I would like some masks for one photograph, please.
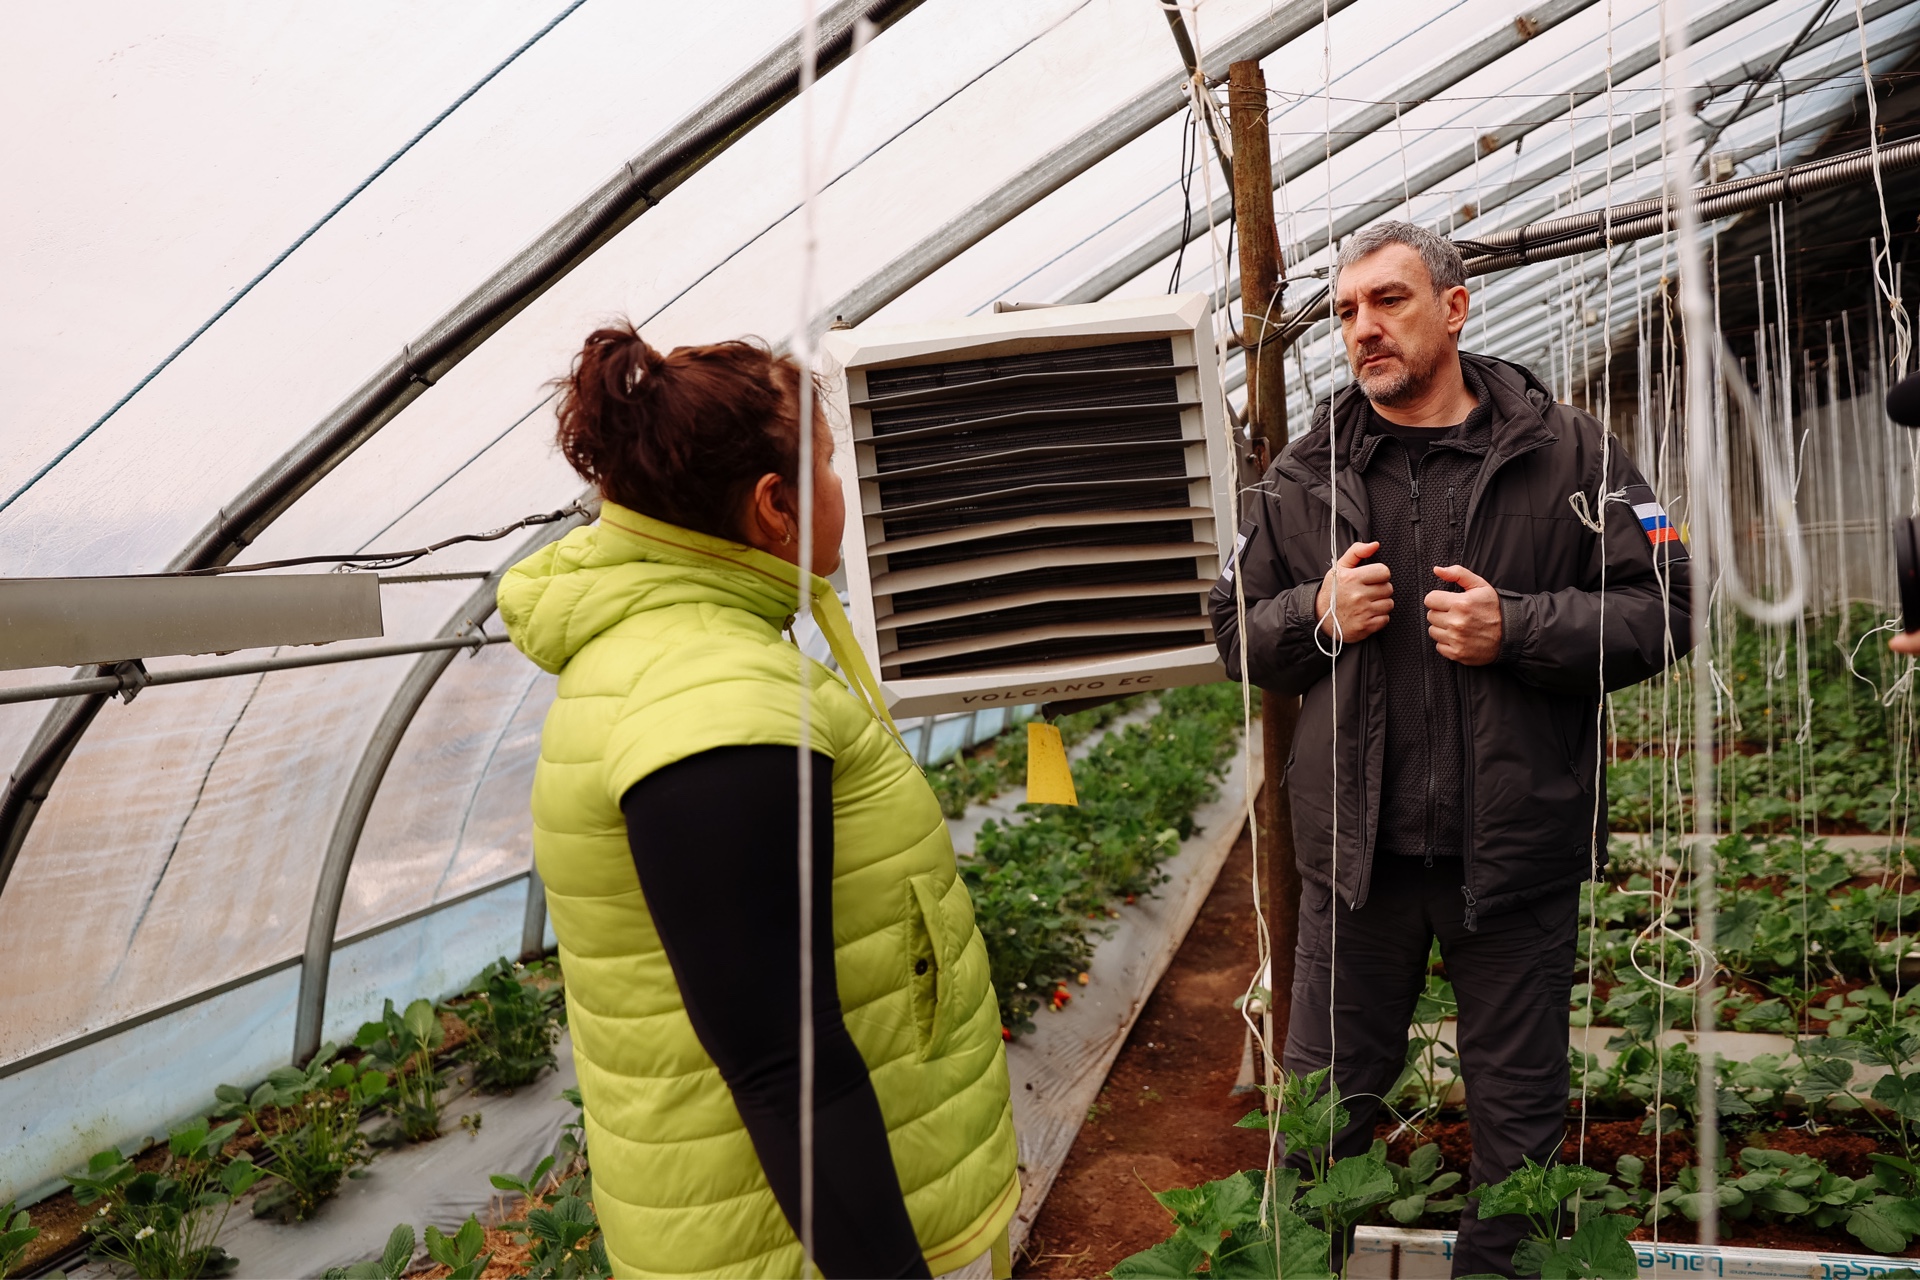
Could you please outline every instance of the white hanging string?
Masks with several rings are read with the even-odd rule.
[[[1714,581],[1714,569],[1724,563],[1733,578],[1730,531],[1716,527],[1713,479],[1719,475],[1719,432],[1712,423],[1719,347],[1712,319],[1700,241],[1699,216],[1687,164],[1682,163],[1694,121],[1688,77],[1688,34],[1681,0],[1660,0],[1665,37],[1661,60],[1662,79],[1674,106],[1667,122],[1672,140],[1662,176],[1677,213],[1680,298],[1685,336],[1685,418],[1690,500],[1688,509],[1696,530],[1693,549],[1696,605],[1692,611],[1695,651],[1694,719],[1694,926],[1699,949],[1713,955],[1717,904],[1714,839],[1716,824],[1710,611],[1698,607],[1698,581]],[[1717,1048],[1714,973],[1709,962],[1696,982],[1697,1096],[1695,1107],[1700,1244],[1710,1247],[1717,1242]],[[1777,477],[1777,461],[1762,457],[1770,485]]]
[[[1894,337],[1893,367],[1896,378],[1905,376],[1911,349],[1911,327],[1900,294],[1900,282],[1891,257],[1891,236],[1881,167],[1877,101],[1869,59],[1862,0],[1855,0],[1856,29],[1860,46],[1862,74],[1867,101],[1869,124],[1869,149],[1882,233],[1878,251],[1874,254],[1874,278],[1876,287],[1883,298]]]

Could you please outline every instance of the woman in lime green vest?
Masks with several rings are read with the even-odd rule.
[[[1019,1198],[1006,1062],[985,950],[935,796],[903,747],[826,575],[836,568],[845,510],[824,422],[813,434],[812,564],[799,567],[799,367],[757,345],[738,341],[658,353],[625,325],[594,332],[561,386],[559,444],[569,463],[604,496],[600,520],[515,565],[499,588],[499,610],[517,647],[560,682],[545,725],[532,798],[535,854],[560,948],[599,1216],[616,1276],[800,1276],[805,1234],[814,1264],[826,1276],[1006,1275],[1005,1233]],[[811,1049],[801,1046],[801,760],[811,761]],[[804,657],[786,634],[805,589],[840,672]],[[810,1061],[811,1133],[802,1139],[803,1064]]]

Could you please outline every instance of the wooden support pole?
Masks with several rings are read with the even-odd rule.
[[[1277,334],[1283,273],[1273,212],[1267,90],[1258,60],[1232,63],[1229,69],[1229,113],[1235,159],[1233,192],[1238,229],[1244,325],[1242,337],[1246,369],[1246,420],[1258,470],[1263,474],[1288,441],[1282,343],[1264,341],[1270,333]],[[1283,1051],[1290,1008],[1301,887],[1293,847],[1290,804],[1284,785],[1284,765],[1291,747],[1299,706],[1298,699],[1261,691],[1265,780],[1256,812],[1271,950],[1271,1019],[1274,1055]]]

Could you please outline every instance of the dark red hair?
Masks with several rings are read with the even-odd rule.
[[[559,380],[558,445],[573,468],[612,501],[662,521],[721,538],[744,541],[740,521],[743,501],[764,474],[775,473],[790,485],[797,483],[799,366],[755,341],[738,340],[676,348],[664,355],[644,341],[630,322],[593,331],[566,377]]]

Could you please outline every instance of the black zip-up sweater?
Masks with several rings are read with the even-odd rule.
[[[1463,513],[1492,441],[1484,392],[1477,375],[1467,370],[1469,388],[1481,402],[1463,422],[1451,428],[1408,429],[1388,424],[1369,406],[1368,433],[1353,463],[1364,476],[1374,538],[1382,544],[1371,560],[1390,568],[1395,608],[1374,641],[1382,651],[1387,681],[1386,730],[1378,852],[1427,858],[1460,856],[1463,827],[1464,739],[1456,664],[1440,655],[1428,631],[1424,598],[1431,590],[1458,590],[1432,574],[1433,567],[1461,563]]]

